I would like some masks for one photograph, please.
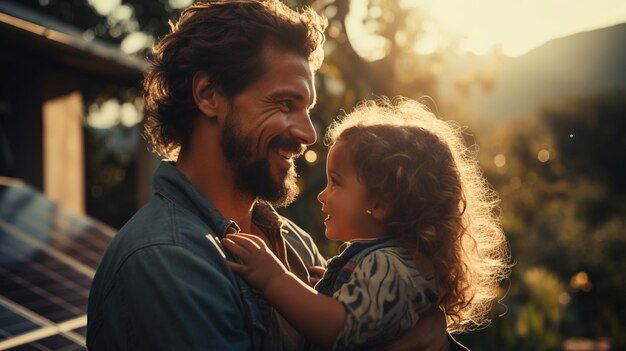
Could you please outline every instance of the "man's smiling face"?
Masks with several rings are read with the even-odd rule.
[[[241,191],[277,205],[286,205],[293,201],[299,192],[296,183],[297,176],[294,166],[294,159],[303,153],[307,145],[313,144],[316,140],[316,133],[309,116],[309,110],[315,101],[315,90],[313,80],[313,73],[307,60],[295,53],[287,52],[268,44],[264,51],[267,68],[267,72],[243,91],[232,99],[229,113],[224,122],[221,144],[223,152],[235,171],[237,184]]]

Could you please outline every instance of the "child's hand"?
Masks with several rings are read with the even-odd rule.
[[[319,266],[309,266],[308,268],[309,276],[310,274],[309,282],[312,287],[314,287],[324,274],[326,270],[326,268]]]
[[[269,284],[272,280],[284,274],[287,270],[275,255],[271,251],[262,239],[252,234],[238,233],[240,234],[228,234],[221,241],[222,244],[240,259],[241,263],[227,261],[232,270],[239,274],[251,285],[263,291]]]

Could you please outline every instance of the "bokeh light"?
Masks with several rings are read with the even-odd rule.
[[[505,166],[506,164],[506,158],[503,154],[499,154],[495,156],[493,161],[496,166],[500,168]]]
[[[548,150],[544,149],[543,149],[539,151],[537,155],[538,160],[543,163],[547,162],[550,158],[550,154]]]
[[[313,164],[314,163],[318,160],[318,156],[316,152],[313,150],[307,150],[304,155],[305,160],[309,163]]]

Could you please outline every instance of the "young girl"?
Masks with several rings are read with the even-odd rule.
[[[268,301],[310,341],[322,347],[335,350],[356,349],[375,349],[395,339],[416,324],[421,314],[431,306],[438,306],[446,314],[448,332],[466,331],[488,323],[487,316],[493,300],[498,298],[498,282],[509,274],[507,245],[497,217],[497,196],[488,187],[472,154],[464,147],[459,128],[437,118],[417,102],[405,99],[394,105],[387,101],[364,103],[353,112],[329,128],[327,139],[330,149],[327,159],[327,186],[318,196],[325,214],[326,235],[328,239],[345,241],[348,245],[341,254],[330,261],[326,272],[314,290],[289,273],[259,237],[246,234],[227,235],[221,243],[240,259],[240,263],[229,262],[232,269],[243,276],[249,283],[263,292]]]

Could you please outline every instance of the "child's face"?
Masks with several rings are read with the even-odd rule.
[[[327,178],[327,187],[318,195],[318,199],[322,204],[322,211],[328,215],[325,221],[327,238],[333,240],[349,241],[355,239],[365,239],[378,237],[378,233],[373,232],[373,228],[378,227],[372,224],[373,220],[367,212],[371,203],[368,199],[367,192],[365,185],[359,181],[346,145],[344,141],[338,141],[329,151],[326,170]]]

